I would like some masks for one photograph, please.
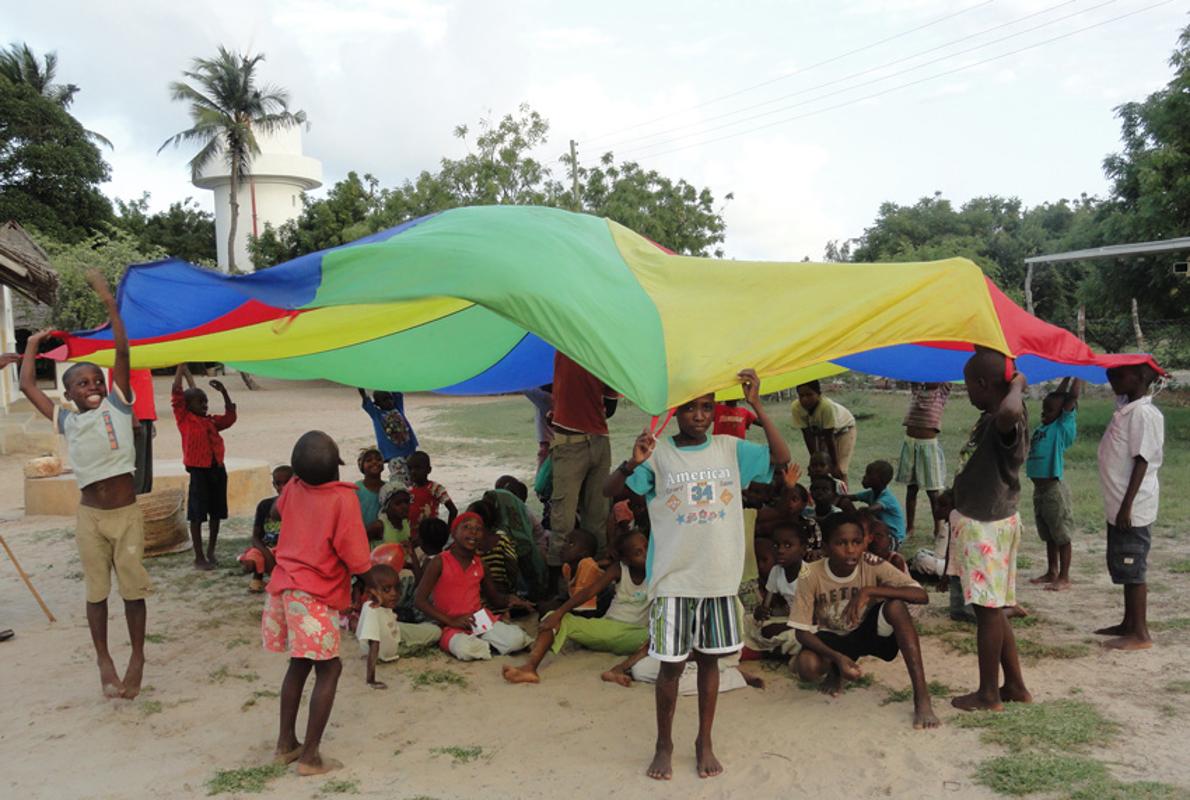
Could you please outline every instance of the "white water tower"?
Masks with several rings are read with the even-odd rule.
[[[252,271],[252,264],[248,251],[249,236],[263,233],[266,222],[276,228],[299,215],[302,210],[301,193],[322,186],[322,166],[320,161],[304,155],[302,149],[301,125],[269,133],[255,132],[260,153],[252,159],[249,175],[241,177],[238,195],[239,215],[235,244],[236,267],[242,271]],[[217,255],[218,266],[226,272],[228,266],[227,240],[231,216],[230,195],[230,171],[221,152],[200,172],[193,185],[214,191]]]

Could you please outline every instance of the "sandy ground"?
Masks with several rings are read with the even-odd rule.
[[[675,780],[661,785],[643,777],[654,733],[652,687],[621,688],[598,680],[615,657],[583,651],[546,661],[543,685],[505,685],[498,669],[510,659],[464,664],[437,653],[380,667],[387,692],[367,689],[353,639],[344,637],[345,668],[323,751],[347,763],[334,777],[351,782],[361,795],[391,798],[554,798],[577,792],[589,797],[777,797],[793,792],[810,797],[995,797],[971,780],[976,763],[1000,750],[980,744],[977,732],[950,725],[932,733],[910,730],[910,703],[880,704],[890,690],[908,686],[902,662],[863,661],[877,683],[833,699],[799,688],[784,671],[754,664],[744,667],[768,680],[766,690],[743,689],[721,697],[716,724],[716,747],[728,771],[720,778],[701,782],[694,773],[695,699],[682,697],[677,710]],[[8,563],[0,569],[0,627],[16,628],[17,638],[1,645],[5,710],[0,736],[0,788],[7,797],[84,798],[201,797],[215,771],[267,763],[276,737],[277,691],[286,661],[258,647],[260,601],[227,566],[212,575],[191,571],[186,554],[148,562],[159,591],[150,602],[147,689],[135,702],[101,698],[87,628],[70,518],[20,518],[20,457],[1,458],[3,532],[59,619],[49,625]],[[1123,725],[1124,736],[1096,753],[1123,780],[1159,780],[1190,788],[1190,763],[1184,755],[1190,696],[1161,692],[1170,681],[1190,679],[1190,633],[1183,628],[1156,633],[1157,648],[1142,654],[1103,653],[1086,635],[1090,628],[1118,621],[1120,599],[1103,574],[1101,540],[1087,535],[1076,543],[1076,589],[1059,595],[1024,586],[1022,601],[1047,623],[1018,633],[1046,643],[1088,644],[1085,657],[1026,661],[1026,677],[1038,700],[1080,696]],[[250,394],[231,378],[243,422],[226,433],[229,453],[283,462],[298,432],[317,427],[335,435],[347,455],[372,437],[352,391],[331,385],[265,383],[266,391]],[[516,464],[470,464],[439,444],[435,471],[462,504]],[[974,656],[957,654],[937,635],[922,638],[928,678],[965,691],[976,681]],[[1150,619],[1190,617],[1187,577],[1154,567]],[[320,797],[327,780],[286,775],[272,781],[261,797]],[[434,411],[445,403],[486,402],[413,396],[408,411],[421,437],[434,446]],[[466,686],[414,688],[413,677],[429,670],[445,670],[465,678]],[[127,639],[117,601],[112,607],[111,640],[118,665],[127,658]],[[1154,543],[1155,561],[1190,557],[1186,544],[1165,534]],[[157,442],[158,459],[179,457],[177,434],[167,418]],[[922,627],[942,631],[945,598],[934,594]],[[459,764],[434,748],[481,747],[479,759]],[[941,699],[935,703],[945,722],[957,714]],[[247,535],[244,520],[229,526],[228,537]],[[1026,535],[1034,564],[1040,563],[1032,531]],[[166,383],[158,383],[158,406],[165,408]]]

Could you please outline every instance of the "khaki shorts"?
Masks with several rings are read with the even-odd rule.
[[[100,509],[79,505],[77,515],[76,539],[83,568],[87,603],[98,603],[106,600],[111,591],[111,570],[115,570],[119,594],[126,601],[142,599],[152,592],[151,580],[143,564],[144,536],[143,517],[139,506],[134,503],[118,509]]]
[[[1075,524],[1072,509],[1073,504],[1069,486],[1060,479],[1043,486],[1035,486],[1033,498],[1036,528],[1042,541],[1059,546],[1070,545]]]

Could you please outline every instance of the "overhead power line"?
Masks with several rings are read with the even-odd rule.
[[[697,121],[681,124],[671,128],[628,138],[598,149],[613,150],[626,146],[637,148],[649,146],[644,144],[633,144],[647,139],[665,136],[685,129],[698,127],[717,120],[734,116],[813,91],[831,86],[876,72],[955,45],[1054,11],[1080,0],[1065,0],[1055,5],[941,44],[829,81],[800,89],[796,91]],[[969,49],[957,52],[878,79],[883,80],[994,44],[1052,25],[1113,3],[1118,0],[1106,0],[1098,5],[1090,7]],[[862,83],[839,91],[847,91],[870,84]],[[762,114],[735,121],[741,122],[757,118]],[[794,106],[788,106],[766,113],[776,113]]]
[[[655,157],[735,138],[779,125],[839,109],[964,71],[1031,50],[1134,16],[1171,3],[1174,0],[1161,0],[1161,1],[1075,30],[1006,52],[951,69],[830,106],[770,122],[741,131],[648,154],[648,157]]]
[[[724,100],[732,98],[849,57],[941,23],[950,19],[991,4],[994,0],[985,1],[943,16],[921,25],[826,59],[789,72],[704,101],[664,116],[652,119],[585,139],[582,144],[589,144],[668,119],[675,115],[687,113]]]

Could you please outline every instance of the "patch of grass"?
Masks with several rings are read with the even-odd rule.
[[[208,674],[208,679],[214,683],[222,683],[229,678],[232,678],[249,682],[254,682],[258,680],[260,676],[255,672],[237,673],[232,673],[226,665],[222,666]]]
[[[956,632],[942,634],[941,639],[952,651],[962,655],[975,655],[977,652],[977,643],[973,631],[964,633]]]
[[[803,680],[799,678],[796,682],[798,689],[805,691],[817,691],[821,681],[811,681]]]
[[[229,649],[250,644],[250,640],[244,637],[237,637],[228,641],[226,647]]]
[[[207,782],[208,795],[213,795],[227,793],[258,793],[264,790],[268,782],[285,774],[288,768],[285,764],[269,764],[261,766],[219,771]]]
[[[246,711],[255,705],[259,699],[266,698],[276,698],[280,696],[276,691],[270,690],[258,690],[253,692],[252,696],[242,704],[241,711]]]
[[[169,637],[165,634],[161,633],[147,633],[145,636],[145,641],[152,644],[161,644],[169,641]]]
[[[85,578],[83,572],[79,571],[74,571],[64,576],[66,579],[74,581],[81,581]]]
[[[466,677],[448,670],[430,669],[416,674],[412,677],[411,682],[414,688],[418,689],[433,686],[445,687],[450,686],[466,687],[468,683]]]
[[[848,686],[858,688],[870,688],[875,682],[875,678],[870,674],[865,673],[858,679],[847,684]]]
[[[1014,628],[1032,628],[1044,622],[1041,616],[1032,612],[1029,616],[1023,617],[1015,617],[1011,618],[1010,622]]]
[[[1105,717],[1092,705],[1083,701],[1065,699],[1029,704],[1006,704],[1004,712],[977,712],[955,717],[954,724],[962,728],[978,728],[983,730],[981,740],[986,743],[999,744],[1016,753],[1044,751],[1069,752],[1085,746],[1105,744],[1120,730],[1118,724]]]
[[[881,705],[887,705],[892,703],[907,702],[913,698],[913,690],[911,686],[895,690],[890,690],[885,699],[881,701]],[[940,698],[949,697],[953,692],[952,688],[945,684],[938,681],[930,681],[927,686],[928,692],[931,697]]]
[[[430,752],[432,756],[445,755],[451,756],[454,764],[461,764],[470,762],[479,759],[483,754],[483,748],[479,746],[464,747],[460,746],[450,746],[446,747],[441,747],[431,748]]]
[[[161,713],[163,710],[163,706],[162,702],[154,700],[144,700],[139,703],[139,708],[142,714],[146,716]]]
[[[332,779],[323,784],[319,791],[320,795],[341,794],[359,794],[359,781],[354,779]]]
[[[1017,638],[1017,645],[1018,651],[1021,657],[1026,658],[1072,659],[1084,657],[1090,654],[1091,648],[1085,643],[1051,643],[1039,642],[1031,639]]]
[[[1034,565],[1033,559],[1025,554],[1018,554],[1017,559],[1017,565],[1018,569],[1031,569]]]
[[[980,764],[976,772],[976,781],[998,793],[1019,796],[1043,792],[1052,792],[1081,785],[1089,781],[1103,783],[1110,780],[1106,765],[1088,757],[1058,755],[1050,753],[1020,753],[1014,755],[991,758]]]
[[[1165,687],[1166,692],[1178,694],[1190,694],[1190,680],[1176,680],[1168,683]]]
[[[1179,617],[1171,619],[1154,621],[1148,622],[1151,630],[1162,632],[1165,631],[1177,631],[1190,629],[1190,617]]]
[[[1177,561],[1169,565],[1169,571],[1178,574],[1190,574],[1190,559],[1182,559],[1184,560]]]
[[[1149,781],[1133,782],[1123,782],[1109,778],[1104,781],[1088,781],[1069,794],[1069,800],[1176,800],[1187,796],[1186,790],[1167,784]]]

